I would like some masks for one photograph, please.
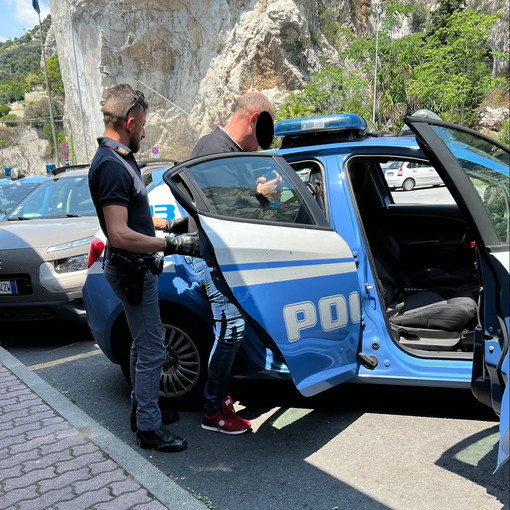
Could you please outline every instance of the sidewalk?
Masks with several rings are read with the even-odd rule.
[[[98,509],[105,510],[205,510],[206,506],[156,468],[135,450],[109,432],[0,346],[0,510],[42,510],[46,509],[65,510]]]

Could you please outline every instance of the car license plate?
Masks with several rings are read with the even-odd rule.
[[[393,172],[386,172],[386,175],[389,176],[393,176]]]
[[[17,289],[16,282],[14,281],[0,281],[0,294],[17,294]]]

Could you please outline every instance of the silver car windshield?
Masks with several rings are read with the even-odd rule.
[[[96,212],[91,198],[88,183],[88,179],[86,175],[79,175],[81,176],[65,177],[50,179],[42,183],[29,195],[15,206],[6,218],[11,221],[16,220],[22,220],[46,218],[89,216],[95,216]]]

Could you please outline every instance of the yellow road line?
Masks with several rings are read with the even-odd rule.
[[[97,350],[91,351],[84,353],[48,362],[34,365],[27,367],[33,370],[37,370],[45,368],[48,368],[72,361],[88,357],[102,353],[98,348]]]

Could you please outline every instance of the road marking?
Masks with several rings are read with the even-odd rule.
[[[102,353],[98,348],[97,350],[92,351],[72,356],[67,357],[44,363],[34,365],[27,367],[32,370],[37,370],[41,369],[48,368],[72,361],[92,356]]]

